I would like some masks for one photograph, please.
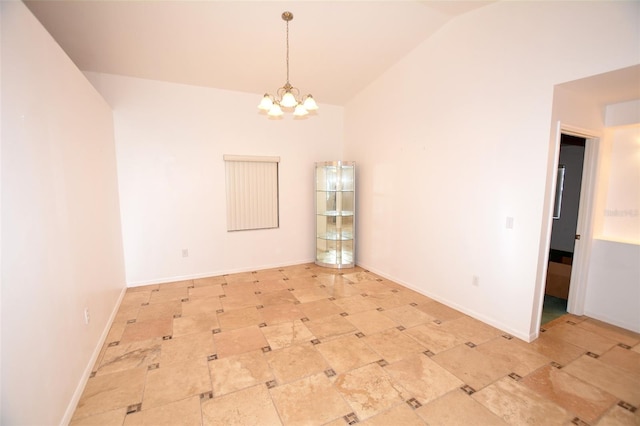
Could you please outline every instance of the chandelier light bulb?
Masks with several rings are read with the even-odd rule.
[[[273,101],[270,95],[266,94],[265,94],[260,103],[258,106],[258,108],[265,111],[269,111],[271,109],[273,105]]]
[[[298,102],[295,97],[291,92],[292,91],[286,91],[283,95],[281,100],[280,103],[281,106],[287,108],[291,108],[295,107],[298,103]]]
[[[298,104],[295,108],[293,115],[297,117],[302,117],[307,115],[308,113],[307,109],[302,105],[300,104]]]
[[[303,104],[306,110],[311,111],[313,111],[318,110],[318,106],[312,96],[310,94],[305,97]]]
[[[273,103],[273,104],[268,113],[269,116],[272,117],[279,117],[283,115],[283,112],[279,105],[277,103]]]

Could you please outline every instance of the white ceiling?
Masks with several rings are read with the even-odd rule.
[[[274,92],[286,82],[285,41],[286,23],[280,18],[283,11],[290,11],[295,15],[289,26],[290,50],[290,82],[305,94],[311,92],[319,103],[342,105],[401,58],[456,16],[486,5],[491,1],[293,1],[283,2],[261,1],[77,1],[27,0],[25,3],[81,70],[116,74],[254,93]]]

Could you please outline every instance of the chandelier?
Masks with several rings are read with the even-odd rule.
[[[318,109],[316,102],[310,94],[300,97],[300,90],[292,86],[289,81],[289,23],[293,18],[292,12],[284,11],[281,16],[286,23],[286,63],[287,77],[285,85],[276,90],[276,96],[266,93],[257,107],[263,111],[267,111],[267,115],[272,118],[278,118],[282,116],[285,111],[289,112],[293,111],[294,117],[305,117],[310,111],[314,111]]]

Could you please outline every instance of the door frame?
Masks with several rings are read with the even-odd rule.
[[[537,326],[531,337],[534,339],[538,337],[541,324],[549,256],[555,196],[561,139],[561,135],[564,134],[586,138],[585,148],[576,234],[581,235],[580,240],[575,240],[573,261],[570,282],[567,311],[575,315],[583,315],[585,310],[585,303],[588,273],[594,229],[594,211],[596,203],[596,195],[601,143],[601,133],[595,130],[580,128],[558,121],[555,134],[551,148],[554,153],[553,161],[547,173],[547,178],[551,180],[551,190],[547,195],[546,204],[547,208],[542,238],[544,239],[543,249],[539,254],[539,269],[541,273],[538,280],[538,297],[534,304],[534,310]]]

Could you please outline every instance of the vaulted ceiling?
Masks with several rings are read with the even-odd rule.
[[[62,1],[41,0],[24,2],[81,70],[108,73],[261,94],[268,91],[272,93],[286,82],[286,24],[281,18],[282,11],[290,11],[295,15],[289,26],[290,50],[290,82],[305,94],[311,92],[320,103],[342,105],[401,58],[451,20],[477,8],[486,6],[491,1],[295,1],[283,2],[261,1]]]

